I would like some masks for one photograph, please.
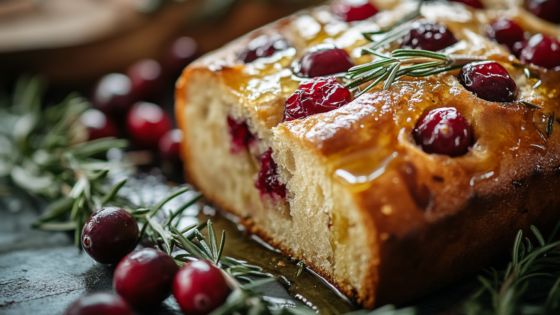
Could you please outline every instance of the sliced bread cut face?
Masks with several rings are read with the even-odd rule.
[[[538,105],[541,109],[529,108],[518,102],[500,103],[485,101],[465,89],[457,80],[458,70],[427,77],[402,77],[386,90],[379,86],[338,109],[290,121],[283,121],[285,100],[300,86],[301,79],[293,75],[292,64],[315,45],[328,42],[346,50],[357,65],[371,61],[371,55],[359,56],[360,47],[367,44],[360,32],[390,26],[415,7],[416,3],[377,0],[376,5],[383,10],[368,21],[347,23],[335,19],[328,6],[311,9],[281,20],[254,32],[201,59],[186,69],[176,85],[176,117],[185,135],[182,152],[188,179],[205,193],[206,197],[224,209],[237,215],[250,230],[286,254],[302,260],[347,295],[368,308],[387,303],[401,303],[430,292],[479,270],[507,251],[516,232],[535,224],[547,231],[560,217],[560,195],[554,191],[560,181],[560,126],[546,136],[547,116],[560,108],[560,97],[533,87],[534,82],[526,78],[522,69],[512,65],[510,56],[503,47],[484,37],[484,26],[497,17],[505,16],[520,22],[526,30],[560,36],[559,28],[543,22],[505,1],[488,3],[489,10],[474,11],[456,3],[426,3],[421,12],[428,21],[445,23],[460,42],[447,52],[488,57],[504,66],[519,88],[519,99]],[[455,107],[472,126],[474,141],[466,154],[456,157],[424,153],[411,136],[420,117],[429,110],[442,107]],[[251,40],[263,35],[275,37],[280,33],[293,47],[244,65],[238,58]],[[262,155],[269,150],[276,169],[277,186],[285,186],[285,199],[274,193],[260,191],[256,186],[263,165]],[[236,147],[231,121],[245,128],[245,147]],[[530,26],[522,23],[534,19]]]

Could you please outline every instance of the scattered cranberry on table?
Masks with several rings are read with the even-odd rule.
[[[153,100],[161,91],[164,87],[164,83],[162,69],[160,65],[157,61],[150,59],[146,59],[138,62],[129,67],[127,74],[131,81],[132,85],[131,95],[134,97],[134,100]]]
[[[316,78],[302,82],[296,91],[287,99],[285,104],[284,121],[289,121],[306,117],[315,114],[327,112],[338,108],[349,103],[352,98],[350,91],[341,84],[333,77],[327,78]]]
[[[560,23],[560,0],[527,0],[526,4],[529,11],[540,18],[556,24]]]
[[[354,62],[350,56],[345,50],[337,48],[331,44],[322,44],[314,47],[303,56],[299,64],[299,69],[298,74],[303,77],[310,78],[321,76],[325,76],[345,72],[356,64]]]
[[[127,303],[119,296],[108,293],[100,292],[102,293],[95,293],[80,297],[77,301],[70,305],[64,314],[67,315],[98,315],[102,314],[105,315],[134,315]]]
[[[476,9],[484,9],[484,7],[482,3],[478,0],[450,0],[451,2],[455,2],[462,3],[469,7]]]
[[[453,34],[448,29],[446,25],[442,23],[430,23],[426,21],[419,21],[412,24],[410,29],[403,39],[402,48],[409,49],[416,49],[432,51],[438,51],[446,48],[458,42]]]
[[[515,101],[518,93],[518,89],[516,84],[504,67],[498,63],[493,61],[487,62],[471,63],[464,66],[461,70],[459,76],[459,82],[469,91],[473,93],[478,97],[485,100],[493,102],[510,102]]]
[[[104,113],[96,109],[91,108],[85,111],[82,115],[80,119],[81,123],[87,128],[88,132],[88,140],[94,140],[107,137],[119,137],[118,129],[114,121]]]
[[[174,277],[179,270],[179,268],[173,259],[167,254],[152,248],[144,248],[134,251],[129,254],[120,262],[115,270],[113,281],[114,287],[117,293],[135,308],[139,308],[152,307],[158,305],[171,295]]]
[[[100,263],[107,264],[117,263],[136,246],[138,239],[138,226],[136,221],[133,216],[121,208],[113,207],[104,207],[93,213],[84,225],[81,236],[81,244],[83,249],[95,260]]]
[[[275,53],[279,51],[284,51],[290,47],[289,43],[279,34],[275,34],[273,35],[262,35],[257,37],[250,41],[247,48],[239,55],[239,59],[245,63],[249,63],[257,59],[271,56]]]
[[[340,0],[335,2],[332,6],[332,12],[338,17],[342,20],[348,22],[360,21],[365,20],[377,14],[379,10],[368,0]]]
[[[210,313],[225,302],[230,292],[230,289],[221,271],[206,261],[198,260],[190,263],[181,269],[175,277],[173,284],[173,294],[184,314],[193,315],[205,315]]]
[[[127,128],[130,136],[136,146],[142,148],[150,149],[157,148],[160,138],[172,128],[172,123],[171,119],[168,115],[162,108],[155,104],[146,102],[137,102],[129,111],[127,117]]]
[[[281,198],[286,198],[286,186],[279,181],[279,177],[277,167],[277,165],[272,158],[272,148],[269,148],[266,152],[262,154],[259,158],[260,169],[258,174],[258,178],[254,186],[260,191],[261,195],[267,194],[272,197],[278,196]]]
[[[472,132],[471,127],[463,115],[458,112],[455,108],[447,107],[431,110],[420,118],[413,132],[416,143],[421,146],[424,152],[429,153],[433,153],[452,156],[459,156],[467,153],[472,141]]]
[[[132,105],[133,99],[131,94],[132,88],[132,83],[127,75],[117,73],[113,73],[103,76],[95,86],[92,97],[94,106],[99,109],[107,113],[116,114],[120,114],[125,113],[128,108]]]
[[[525,40],[524,36],[524,32],[520,25],[514,21],[510,20],[506,18],[498,18],[485,27],[485,32],[487,37],[494,40],[498,43],[506,46],[513,53],[518,56],[521,49],[522,44]]]
[[[183,139],[183,132],[179,129],[174,129],[169,131],[160,138],[158,146],[159,146],[159,151],[162,158],[169,161],[176,162],[180,161],[180,145]]]
[[[255,141],[255,137],[253,135],[250,131],[246,121],[237,121],[229,116],[227,118],[228,130],[232,138],[231,153],[239,153],[245,150]]]
[[[162,62],[168,73],[173,74],[173,75],[181,71],[190,63],[195,60],[198,54],[198,46],[195,40],[189,37],[180,37],[173,42],[170,47],[168,51],[165,52]]]
[[[530,38],[525,48],[521,52],[520,61],[547,69],[552,69],[560,66],[560,44],[556,38],[551,36],[540,34],[536,34]]]

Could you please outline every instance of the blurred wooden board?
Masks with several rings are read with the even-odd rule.
[[[0,68],[3,74],[16,75],[23,72],[44,74],[54,84],[75,86],[91,83],[106,73],[123,71],[134,62],[146,58],[160,60],[172,40],[182,35],[194,37],[199,44],[200,52],[204,53],[219,48],[224,44],[252,30],[310,5],[322,2],[318,0],[297,1],[283,0],[188,0],[177,2],[168,0],[152,13],[143,13],[139,8],[152,0],[0,0]]]

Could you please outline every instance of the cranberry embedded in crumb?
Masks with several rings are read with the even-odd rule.
[[[115,270],[113,282],[115,291],[122,297],[132,306],[136,308],[142,308],[156,306],[162,302],[171,295],[173,282],[175,276],[179,268],[173,259],[165,253],[152,248],[143,248],[129,253],[120,263]]]
[[[254,142],[255,138],[250,131],[246,121],[238,121],[229,116],[227,118],[228,130],[232,138],[231,149],[230,148],[231,153],[238,153],[243,151],[246,149]]]
[[[482,3],[478,0],[450,0],[451,2],[455,2],[462,3],[469,7],[476,9],[484,9],[484,7]]]
[[[518,91],[516,84],[505,69],[498,63],[493,61],[487,62],[471,63],[464,66],[459,75],[459,82],[469,91],[475,94],[482,99],[493,102],[511,102],[516,99]]]
[[[410,29],[403,39],[402,47],[408,49],[416,49],[432,51],[438,51],[446,48],[458,42],[454,35],[450,32],[445,24],[441,23],[430,23],[426,21],[419,21],[412,24]]]
[[[163,109],[156,104],[145,102],[137,102],[130,110],[127,116],[127,126],[129,134],[132,139],[137,146],[143,148],[156,148],[161,137],[170,130],[172,129],[172,123],[171,119]]]
[[[339,0],[332,5],[332,9],[333,13],[341,19],[347,22],[360,21],[365,20],[373,16],[378,13],[378,9],[368,0]]]
[[[138,237],[138,226],[136,221],[133,216],[123,209],[115,207],[104,207],[93,213],[84,225],[81,236],[81,244],[83,249],[95,260],[100,263],[107,264],[117,263],[137,245]]]
[[[277,170],[277,165],[272,158],[272,148],[269,148],[266,152],[262,154],[259,158],[260,169],[258,174],[258,178],[255,184],[256,188],[260,191],[261,195],[268,194],[272,197],[276,195],[282,198],[286,198],[286,189],[285,185],[279,181],[279,176]]]
[[[80,120],[83,125],[87,128],[88,132],[88,140],[94,140],[107,137],[118,137],[119,133],[115,123],[112,119],[102,112],[96,109],[88,109],[81,115]]]
[[[525,39],[524,36],[524,32],[520,25],[514,21],[504,18],[500,18],[490,22],[492,24],[486,25],[485,32],[487,37],[494,40],[498,43],[504,45],[509,48],[512,53],[518,52],[521,50],[513,46],[517,43],[523,43]]]
[[[553,23],[560,23],[560,0],[527,0],[527,9],[535,15],[543,19]]]
[[[95,107],[107,113],[116,114],[122,114],[132,105],[133,99],[131,94],[132,88],[132,84],[128,76],[118,73],[112,73],[106,75],[99,80],[94,89],[92,99]]]
[[[296,91],[287,99],[285,104],[284,121],[289,121],[306,117],[315,114],[327,112],[338,108],[349,103],[352,97],[350,91],[337,81],[334,77],[324,78],[322,77],[302,82]]]
[[[356,64],[345,50],[337,48],[331,44],[322,44],[314,47],[303,56],[299,64],[299,68],[298,74],[303,77],[310,78],[329,75],[346,72]]]
[[[125,301],[119,296],[108,293],[93,293],[80,298],[69,307],[64,314],[67,315],[97,315],[101,314],[106,315],[134,315],[132,311]]]
[[[191,262],[180,270],[175,277],[173,284],[173,294],[184,314],[195,315],[204,315],[209,314],[225,302],[230,292],[230,289],[221,271],[217,268],[205,261],[200,260]]]
[[[472,141],[472,133],[470,125],[464,117],[454,108],[438,108],[428,112],[419,120],[413,133],[416,143],[421,146],[424,152],[440,154],[452,156],[458,156],[467,153]]]
[[[287,50],[290,46],[286,40],[279,34],[275,34],[270,36],[264,35],[259,36],[254,39],[248,44],[248,48],[239,55],[239,59],[245,63],[249,63],[259,58],[272,56],[275,52]]]
[[[531,64],[548,69],[551,69],[560,66],[560,44],[556,38],[551,36],[540,34],[536,34],[530,38],[525,48],[521,52],[520,60],[526,63]]]

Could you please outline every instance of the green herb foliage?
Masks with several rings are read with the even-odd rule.
[[[530,227],[539,244],[535,244],[528,238],[523,239],[523,234],[520,229],[515,239],[512,252],[512,259],[505,270],[498,270],[491,268],[485,270],[486,275],[479,275],[478,279],[483,287],[464,304],[463,313],[467,315],[486,314],[504,315],[525,314],[539,315],[560,314],[560,260],[556,259],[560,257],[560,253],[553,250],[560,246],[560,241],[553,241],[560,227],[560,221],[546,240],[535,226]],[[540,305],[528,305],[523,301],[527,295],[530,282],[535,278],[547,278],[555,280],[544,302]],[[490,297],[490,304],[484,301]]]
[[[122,180],[111,187],[107,187],[106,180],[110,169],[123,166],[95,158],[100,154],[112,148],[122,148],[127,146],[126,140],[108,138],[91,141],[84,141],[87,134],[80,122],[80,117],[91,105],[83,98],[73,93],[59,104],[48,107],[41,106],[43,87],[40,77],[22,77],[17,83],[12,100],[0,107],[0,181],[1,191],[9,191],[15,186],[32,195],[40,195],[54,201],[40,217],[33,223],[33,227],[48,230],[74,230],[78,237],[84,223],[94,210],[108,203],[124,205],[117,197],[118,191],[127,180]]]

